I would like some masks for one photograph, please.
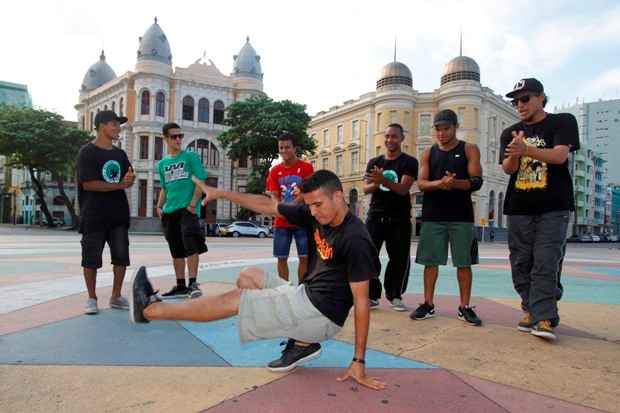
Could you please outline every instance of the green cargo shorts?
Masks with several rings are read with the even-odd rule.
[[[422,265],[429,266],[447,265],[448,245],[450,245],[452,263],[454,267],[468,267],[479,262],[477,241],[474,235],[472,222],[439,222],[427,221],[422,224],[419,242],[417,248],[416,258],[415,262]]]

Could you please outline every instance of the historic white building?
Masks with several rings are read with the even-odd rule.
[[[77,108],[79,125],[83,129],[92,130],[95,115],[99,110],[110,109],[129,118],[128,123],[122,128],[120,145],[127,153],[136,173],[136,183],[128,191],[132,220],[138,222],[154,217],[154,211],[160,188],[157,163],[166,153],[165,142],[162,137],[162,126],[168,122],[177,122],[185,134],[183,148],[195,151],[199,154],[208,172],[208,184],[232,190],[245,190],[249,171],[247,161],[232,163],[217,141],[216,136],[227,129],[223,124],[225,109],[234,102],[262,92],[263,88],[260,59],[248,39],[234,59],[233,73],[225,76],[212,61],[202,58],[185,68],[172,66],[172,54],[168,39],[155,18],[154,22],[139,40],[135,69],[118,76],[107,63],[103,50],[98,61],[89,68],[82,82]],[[225,221],[234,218],[238,208],[227,201],[220,200],[204,209],[206,222]]]
[[[317,143],[317,154],[309,158],[315,168],[334,170],[342,180],[352,210],[364,217],[368,206],[369,196],[362,198],[363,176],[367,162],[384,151],[384,132],[387,125],[394,122],[402,124],[405,131],[404,152],[420,158],[423,150],[435,143],[435,133],[432,124],[433,115],[442,109],[451,109],[458,114],[460,124],[457,135],[460,139],[476,144],[480,147],[484,179],[484,184],[481,190],[473,194],[476,225],[505,228],[507,224],[502,212],[505,192],[509,177],[503,172],[498,160],[500,147],[499,136],[504,128],[518,121],[516,112],[507,101],[480,82],[480,70],[478,64],[470,57],[459,55],[446,64],[440,80],[439,88],[429,92],[420,92],[413,87],[413,76],[411,70],[404,64],[395,60],[382,67],[376,82],[376,90],[317,114],[311,121],[309,133]],[[421,215],[422,195],[415,185],[412,189],[413,218]]]

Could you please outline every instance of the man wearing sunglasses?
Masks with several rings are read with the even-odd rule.
[[[157,213],[163,224],[165,237],[171,253],[176,277],[176,285],[168,292],[163,294],[163,297],[173,298],[186,297],[195,298],[202,295],[197,282],[199,255],[207,251],[204,234],[199,223],[201,191],[196,186],[192,180],[193,175],[203,181],[208,176],[197,153],[182,150],[182,143],[183,135],[178,124],[174,123],[168,123],[163,126],[163,133],[167,146],[167,155],[159,162],[158,167],[161,189],[157,204]],[[186,260],[188,271],[188,282],[186,285],[185,274]]]
[[[518,329],[549,340],[555,340],[554,328],[559,322],[557,303],[559,295],[559,270],[564,251],[570,211],[574,211],[574,197],[572,181],[568,166],[568,153],[579,149],[579,142],[577,122],[572,114],[547,114],[544,109],[547,99],[542,83],[532,77],[519,81],[507,96],[517,111],[521,121],[505,129],[501,136],[500,162],[505,173],[510,175],[503,209],[508,218],[508,241],[514,288],[521,297],[524,316],[518,324]]]

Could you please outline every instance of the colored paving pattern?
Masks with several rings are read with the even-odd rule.
[[[505,261],[487,260],[475,270],[473,303],[485,324],[480,328],[470,327],[457,320],[458,292],[454,268],[442,268],[437,288],[437,317],[423,321],[411,321],[406,313],[395,313],[385,301],[372,313],[366,360],[368,374],[387,382],[387,389],[378,393],[350,382],[336,381],[353,354],[354,328],[351,316],[341,333],[323,345],[322,356],[288,374],[273,374],[263,367],[281,354],[280,339],[241,344],[238,339],[236,318],[209,323],[161,322],[139,325],[129,324],[127,312],[105,308],[110,289],[102,273],[99,291],[101,313],[93,317],[81,314],[85,297],[79,276],[34,279],[26,278],[45,271],[39,259],[21,260],[15,256],[0,262],[0,267],[15,277],[24,273],[30,290],[19,299],[18,284],[0,284],[0,297],[13,302],[0,309],[0,411],[20,411],[227,412],[447,412],[515,412],[538,411],[565,412],[620,411],[620,316],[620,264],[567,263],[563,277],[565,296],[560,305],[562,320],[557,343],[548,343],[514,329],[522,314],[510,283],[510,271]],[[259,250],[246,263],[213,261],[201,269],[202,288],[208,295],[230,290],[241,265],[254,263],[273,271],[273,263]],[[404,301],[412,309],[421,301],[421,267],[415,265]],[[171,286],[170,269],[154,259],[152,273],[156,287],[165,290]],[[19,260],[21,267],[10,273],[12,264]],[[222,251],[221,259],[231,258]]]

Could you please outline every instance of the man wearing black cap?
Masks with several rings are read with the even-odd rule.
[[[483,323],[470,305],[472,282],[471,264],[478,264],[477,244],[473,232],[474,215],[471,193],[480,189],[483,183],[479,149],[477,145],[458,140],[456,136],[458,125],[457,116],[450,108],[437,113],[434,119],[434,126],[438,142],[422,154],[418,187],[424,192],[422,212],[422,227],[415,261],[424,266],[424,302],[411,315],[411,319],[422,320],[435,316],[434,292],[438,274],[438,266],[447,264],[448,245],[450,245],[452,264],[456,267],[460,293],[460,305],[457,312],[458,318],[472,325],[479,326]]]
[[[96,279],[97,269],[102,267],[102,254],[105,243],[109,245],[114,276],[113,287],[109,304],[112,308],[128,310],[129,306],[128,302],[121,294],[121,289],[129,259],[128,245],[129,207],[125,190],[133,185],[135,175],[125,152],[112,144],[120,134],[120,125],[126,122],[128,118],[117,116],[114,111],[105,110],[97,113],[94,122],[97,135],[94,141],[85,145],[80,149],[77,160],[78,184],[78,198],[80,206],[80,233],[82,233],[82,266],[89,297],[84,310],[86,314],[98,314],[96,287]]]
[[[521,121],[505,129],[501,136],[500,162],[505,172],[510,178],[504,203],[504,212],[508,217],[509,230],[508,235],[513,282],[515,289],[521,297],[524,317],[518,324],[518,330],[551,340],[556,338],[553,328],[559,323],[557,301],[560,295],[559,270],[565,245],[570,212],[574,210],[574,197],[572,181],[568,167],[568,153],[579,149],[577,121],[572,114],[549,114],[544,111],[547,100],[542,83],[532,78],[519,80],[511,92],[506,95],[518,112]]]

